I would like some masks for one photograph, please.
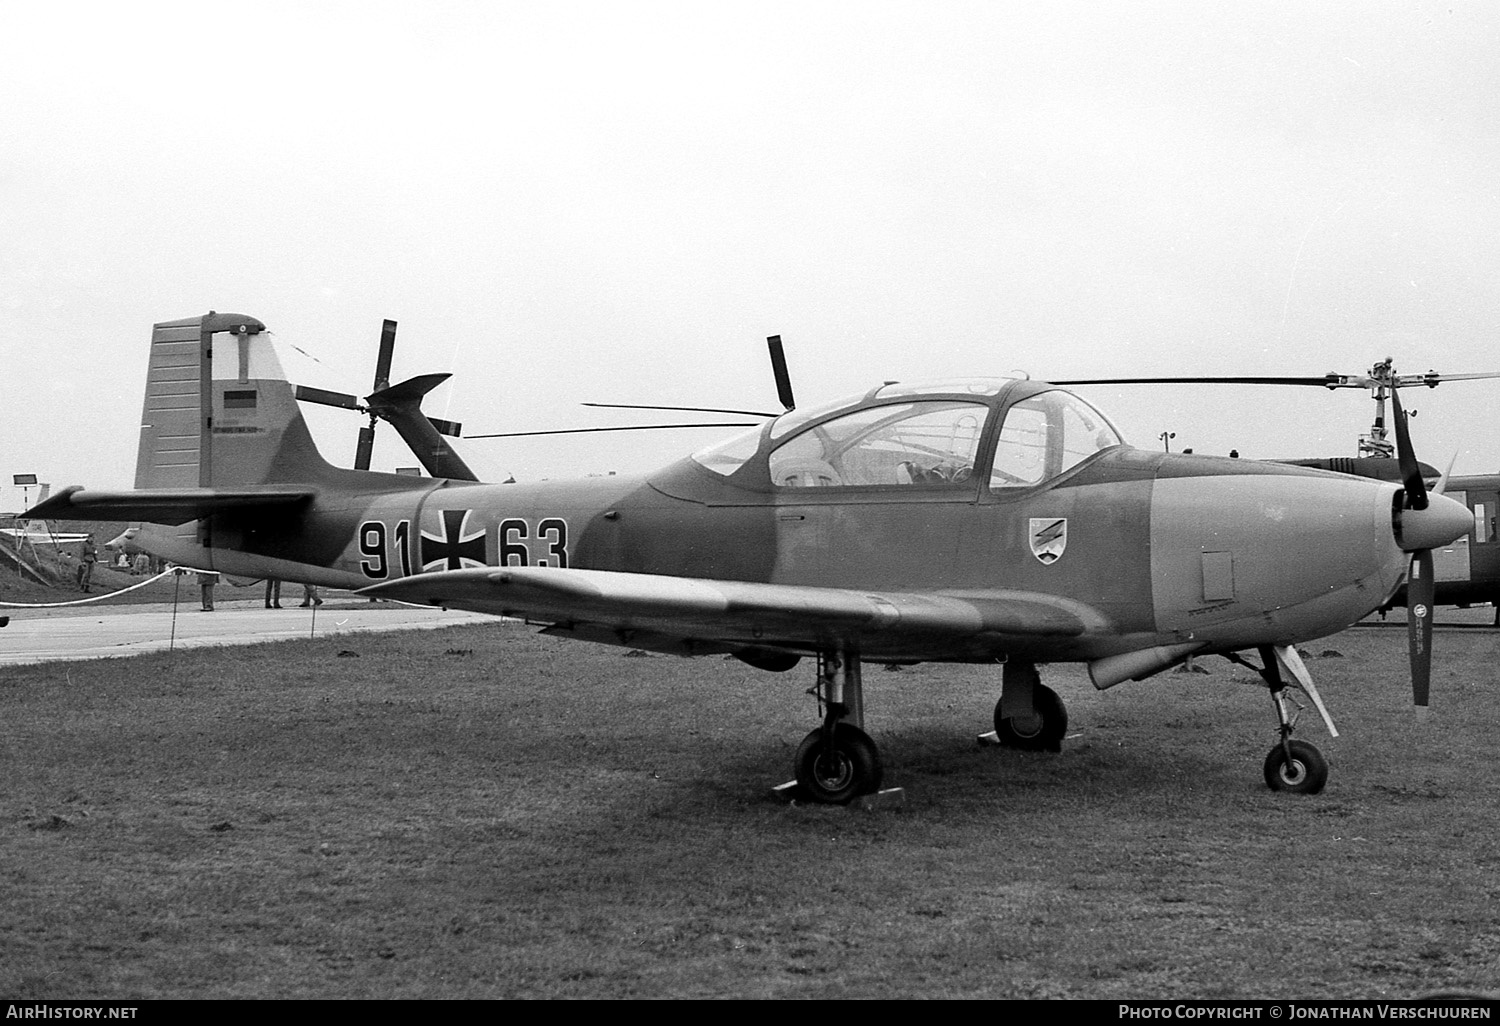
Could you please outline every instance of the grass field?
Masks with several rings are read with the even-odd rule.
[[[1312,798],[1265,789],[1260,765],[1274,738],[1272,704],[1249,672],[1209,659],[1210,675],[1174,674],[1096,694],[1075,666],[1042,670],[1070,706],[1072,736],[1059,756],[978,748],[998,691],[998,668],[928,666],[866,673],[870,726],[906,805],[874,812],[781,804],[769,795],[816,716],[805,666],[778,676],[717,658],[688,661],[541,638],[514,624],[0,669],[0,880],[0,995],[10,998],[297,997],[775,997],[1402,998],[1444,988],[1494,990],[1500,983],[1499,633],[1440,631],[1430,720],[1417,727],[1409,714],[1404,632],[1358,628],[1304,650],[1343,735],[1331,741],[1310,711],[1298,733],[1321,746],[1332,766],[1328,790]]]

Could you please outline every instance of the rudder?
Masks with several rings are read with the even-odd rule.
[[[136,489],[244,486],[278,481],[316,479],[332,468],[318,454],[263,323],[249,316],[211,312],[205,316],[159,323],[153,329],[135,480]]]

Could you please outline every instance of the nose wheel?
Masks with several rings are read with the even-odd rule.
[[[1264,764],[1264,775],[1267,786],[1273,790],[1302,794],[1318,794],[1327,782],[1328,766],[1320,751],[1313,745],[1307,742],[1288,738],[1284,743],[1274,746],[1269,752]]]

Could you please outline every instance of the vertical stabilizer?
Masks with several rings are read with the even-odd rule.
[[[135,482],[138,489],[248,486],[270,482],[315,479],[331,469],[317,452],[263,323],[252,317],[211,312],[203,316],[154,325]]]
[[[197,318],[159,323],[153,327],[135,480],[136,489],[199,487],[200,477],[207,440],[207,426],[203,398],[208,388],[208,362],[205,358],[201,327],[206,318]]]

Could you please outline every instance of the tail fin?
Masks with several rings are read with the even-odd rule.
[[[135,481],[136,489],[231,487],[324,478],[333,469],[317,451],[262,322],[252,317],[211,312],[204,316],[155,324],[153,332]]]
[[[445,373],[418,376],[392,386],[386,387],[365,398],[370,411],[393,425],[411,450],[432,477],[475,482],[478,478],[444,439],[443,434],[460,435],[462,425],[428,417],[421,412],[422,398],[451,375]]]

